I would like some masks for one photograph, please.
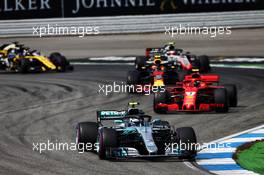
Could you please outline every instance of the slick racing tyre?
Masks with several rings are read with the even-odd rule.
[[[178,72],[178,81],[181,82],[185,79],[185,76],[189,74],[188,71],[184,70],[182,70]]]
[[[231,107],[237,107],[238,100],[237,97],[237,90],[236,85],[230,84],[226,85],[224,85],[224,86],[227,91],[229,103],[230,108]]]
[[[146,58],[144,57],[136,57],[135,64],[135,68],[138,70],[142,70],[142,67],[145,67],[146,63]]]
[[[158,92],[154,93],[154,97],[153,108],[154,112],[159,113],[157,114],[162,114],[166,113],[167,110],[166,109],[158,108],[158,104],[162,103],[163,104],[168,104],[169,102],[169,94],[166,90],[165,92]]]
[[[76,142],[79,151],[95,151],[96,147],[95,144],[97,139],[98,133],[98,127],[99,127],[98,123],[92,122],[81,122],[80,124],[79,122],[76,128]],[[87,150],[85,145],[92,145],[88,148],[92,148],[88,150]]]
[[[107,128],[102,128],[99,132],[99,146],[98,155],[100,159],[107,159],[110,154],[111,156],[111,148],[117,147],[117,133],[115,129]]]
[[[201,73],[208,73],[210,70],[210,64],[209,57],[205,55],[200,56],[198,57],[199,59],[200,65],[200,69]]]
[[[22,58],[20,60],[19,58],[18,68],[18,72],[22,73],[23,74],[28,73],[29,69],[29,65],[30,63],[28,59]]]
[[[127,92],[130,93],[136,93],[136,86],[139,82],[139,77],[140,75],[139,71],[135,70],[131,71],[129,71],[127,75],[127,85],[130,85],[128,86],[127,87]]]
[[[51,56],[49,58],[51,62],[55,65],[58,72],[64,72],[66,71],[68,66],[69,66],[69,63],[66,58],[59,53],[55,52],[57,53],[53,53],[49,55]]]
[[[131,85],[135,85],[139,83],[139,78],[140,74],[139,71],[135,70],[131,71],[129,71],[127,77],[127,84]]]
[[[196,55],[187,55],[187,57],[190,63],[192,64],[193,68],[198,69],[199,69],[200,65],[200,61],[197,57]]]
[[[227,91],[226,89],[222,88],[218,89],[215,89],[214,94],[214,98],[215,104],[219,105],[220,106],[216,106],[215,111],[219,113],[223,113],[228,112],[229,108],[228,96]]]
[[[180,158],[187,159],[191,159],[195,157],[197,153],[197,147],[196,149],[197,140],[195,132],[193,128],[191,127],[180,127],[182,128],[177,128],[176,131],[177,138],[179,142],[180,143],[181,143],[183,147],[182,148],[180,144],[179,146],[181,150],[182,149],[183,150],[185,154],[181,156],[180,157]]]

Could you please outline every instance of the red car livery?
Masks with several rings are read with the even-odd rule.
[[[229,107],[237,107],[237,90],[236,86],[232,84],[226,85],[219,85],[219,75],[201,75],[197,73],[185,76],[184,82],[179,82],[173,87],[168,87],[165,92],[158,92],[154,94],[154,101],[153,108],[156,113],[179,112],[207,112],[211,111],[220,112],[228,112]]]

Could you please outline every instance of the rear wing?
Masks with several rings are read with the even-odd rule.
[[[103,120],[120,120],[124,118],[127,114],[127,111],[123,110],[122,111],[112,110],[104,110],[100,111],[97,111],[97,122],[99,123]]]
[[[218,75],[212,74],[208,75],[204,75],[194,74],[193,75],[189,75],[185,76],[185,80],[183,81],[192,81],[194,79],[200,80],[200,81],[208,83],[218,83],[220,79],[220,76]]]
[[[156,54],[162,53],[162,50],[164,49],[160,48],[146,48],[145,55],[146,57],[153,56]]]

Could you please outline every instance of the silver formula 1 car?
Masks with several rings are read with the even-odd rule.
[[[143,111],[135,108],[135,103],[126,110],[119,111],[115,110],[109,110],[97,111],[97,122],[82,122],[77,124],[76,131],[76,141],[79,146],[81,143],[84,148],[86,144],[90,145],[94,148],[88,151],[96,151],[98,154],[100,159],[133,158],[144,158],[167,157],[174,157],[182,159],[193,159],[196,155],[196,135],[192,127],[175,128],[169,124],[169,122],[158,119],[152,120],[152,116],[145,115]],[[102,122],[108,120],[113,122],[112,126],[103,125]]]

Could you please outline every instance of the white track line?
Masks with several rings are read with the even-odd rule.
[[[220,159],[214,158],[216,159],[209,159],[211,160],[205,159],[197,160],[197,163],[200,165],[207,165],[222,164],[236,164],[234,160],[232,158],[228,158]]]
[[[250,171],[244,170],[233,170],[229,171],[227,170],[225,171],[212,171],[212,173],[220,175],[244,175],[242,174],[247,175],[259,175],[255,173]]]
[[[197,165],[201,166],[203,168],[201,169],[206,169],[210,172],[216,174],[222,175],[241,174],[253,175],[257,174],[251,171],[245,170],[243,168],[236,164],[235,160],[232,159],[232,156],[229,155],[222,158],[213,158],[214,156],[223,155],[231,153],[231,154],[235,152],[237,148],[230,148],[228,147],[215,149],[217,148],[205,148],[206,144],[203,149],[198,152],[198,157],[200,153],[200,155],[204,157],[196,160]],[[213,144],[234,143],[249,142],[263,139],[263,135],[262,137],[257,135],[257,136],[251,138],[247,138],[245,134],[249,134],[264,133],[264,125],[263,125],[250,129],[219,139],[218,139],[207,144],[208,145]],[[235,138],[233,137],[238,137],[236,136],[240,136],[239,138]]]

